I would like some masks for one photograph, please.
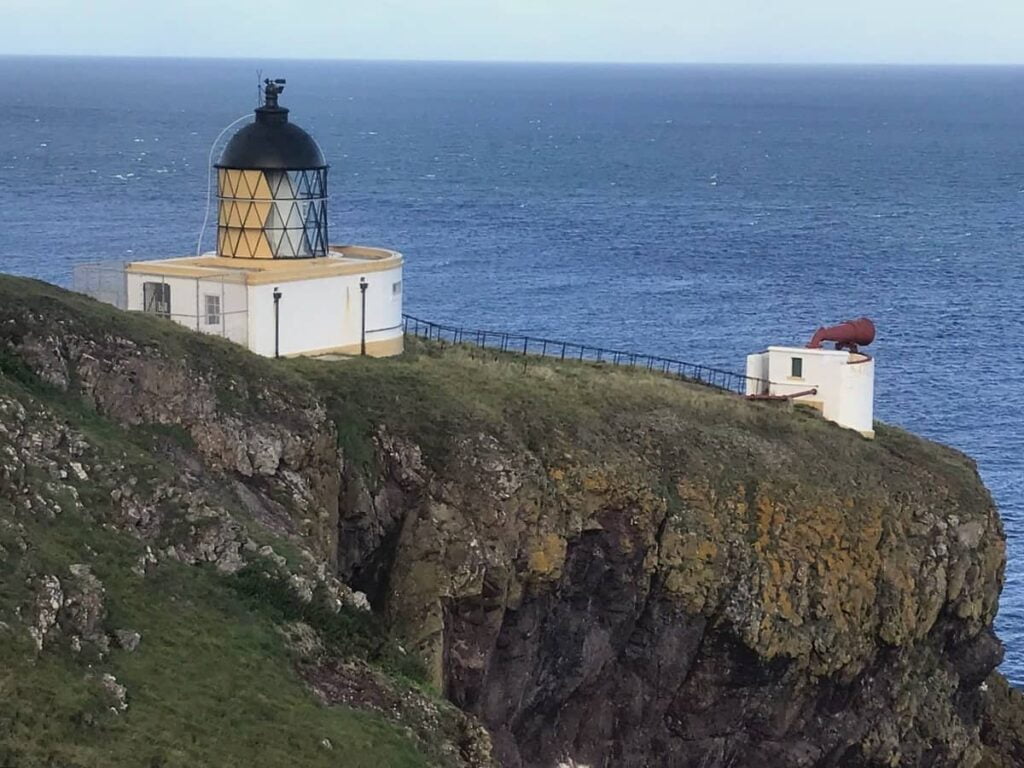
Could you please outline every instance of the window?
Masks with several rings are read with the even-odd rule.
[[[219,325],[221,322],[221,297],[218,295],[206,294],[204,298],[205,310],[205,325]]]
[[[397,281],[392,284],[392,297],[396,298],[401,295],[402,291],[402,281]]]
[[[144,312],[151,313],[165,317],[170,317],[171,313],[170,286],[164,283],[150,282],[143,283],[144,298]]]
[[[791,360],[791,378],[803,378],[803,360],[799,357],[793,357]]]

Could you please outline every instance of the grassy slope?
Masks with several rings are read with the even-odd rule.
[[[936,461],[948,471],[972,472],[960,453],[881,424],[874,444],[797,407],[794,412],[779,405],[756,404],[697,385],[686,385],[663,375],[602,364],[563,362],[441,346],[411,338],[405,355],[396,359],[355,358],[333,363],[303,359],[274,361],[260,358],[225,340],[190,332],[156,317],[127,313],[38,281],[0,275],[0,304],[12,316],[29,311],[73,318],[74,331],[99,338],[113,334],[160,350],[164,355],[189,359],[196,369],[212,371],[235,386],[269,381],[307,393],[311,387],[328,402],[346,448],[357,457],[370,460],[369,437],[375,425],[385,423],[420,443],[428,460],[441,464],[452,446],[452,436],[488,430],[547,456],[558,452],[615,450],[624,427],[653,422],[661,412],[692,423],[706,436],[719,437],[723,443],[742,443],[747,436],[780,440],[797,452],[818,455],[823,444],[828,444],[834,460],[849,455],[859,460],[878,461],[892,454],[927,465]],[[6,361],[0,347],[0,373],[16,374],[17,361]]]
[[[66,579],[71,563],[90,563],[105,586],[109,628],[131,628],[143,634],[142,646],[134,654],[115,649],[103,662],[71,654],[66,647],[49,649],[37,660],[22,628],[0,629],[0,766],[229,766],[422,766],[428,763],[405,737],[377,716],[319,704],[294,672],[282,639],[272,622],[273,606],[254,606],[215,571],[168,562],[143,579],[130,571],[143,549],[139,542],[66,511],[52,520],[17,513],[0,499],[0,521],[24,525],[29,549],[19,556],[15,532],[0,525],[0,543],[8,553],[0,559],[0,616],[9,621],[18,607],[30,604],[32,577],[50,573]],[[230,368],[235,375],[268,375],[264,362],[217,340],[202,339],[150,318],[135,318],[35,282],[0,278],[0,302],[73,317],[76,332],[112,333]],[[80,403],[35,380],[17,358],[0,350],[0,394],[13,395],[32,411],[41,406],[83,433],[108,461],[121,460],[143,481],[176,471],[146,449],[150,436],[139,430],[127,431],[96,416]],[[129,711],[115,716],[93,676],[109,671],[128,689]],[[80,488],[87,509],[99,513],[109,501],[109,489]],[[320,745],[325,738],[335,746],[331,751]]]
[[[463,347],[445,347],[410,339],[404,356],[390,360],[359,358],[332,363],[301,359],[282,361],[278,364],[310,381],[326,400],[348,450],[358,457],[367,457],[366,437],[375,425],[383,423],[421,444],[427,462],[442,468],[457,436],[484,432],[497,435],[513,446],[521,445],[556,466],[570,456],[612,459],[633,453],[647,434],[658,431],[663,424],[681,425],[692,434],[691,448],[714,459],[734,461],[736,474],[744,474],[743,457],[748,451],[781,450],[806,462],[806,473],[791,476],[793,482],[812,481],[822,473],[847,473],[876,464],[906,461],[962,480],[963,489],[977,489],[974,465],[959,452],[887,425],[876,424],[877,440],[870,441],[826,421],[811,410],[784,404],[758,403],[654,373],[608,365],[509,356]]]
[[[137,555],[135,543],[62,516],[56,523],[31,525],[28,538],[37,548],[30,559],[34,570],[66,575],[67,563],[90,561],[87,546],[99,554],[93,569],[106,586],[110,626],[136,629],[144,636],[139,650],[131,654],[118,650],[94,668],[114,674],[128,689],[129,710],[120,716],[110,715],[98,686],[87,679],[88,664],[61,650],[49,651],[32,663],[28,645],[20,641],[0,643],[0,749],[0,765],[112,766],[117,765],[168,766],[225,765],[276,766],[337,766],[337,757],[319,744],[325,738],[344,750],[346,766],[419,766],[425,764],[409,743],[376,717],[339,708],[320,707],[291,669],[281,639],[269,620],[247,609],[214,573],[175,564],[161,566],[157,575],[142,579],[130,573],[129,566]],[[27,562],[17,568],[0,570],[4,586],[24,584]],[[17,598],[19,590],[5,591],[4,602]]]

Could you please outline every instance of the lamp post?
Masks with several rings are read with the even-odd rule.
[[[278,287],[275,287],[272,295],[274,303],[275,342],[275,358],[279,358],[280,354],[279,333],[280,325],[279,321],[280,317],[279,307],[282,294]]]
[[[361,293],[361,350],[360,355],[366,356],[366,293],[368,286],[365,277],[361,277],[359,285]]]

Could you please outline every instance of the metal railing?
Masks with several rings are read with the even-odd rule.
[[[463,328],[431,322],[403,313],[403,326],[405,334],[418,338],[446,343],[469,345],[498,352],[522,356],[540,356],[559,360],[603,363],[657,372],[724,391],[744,396],[749,392],[761,392],[768,382],[730,371],[675,359],[563,341],[496,331]]]

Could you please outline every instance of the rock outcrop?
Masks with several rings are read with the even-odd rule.
[[[664,421],[633,452],[616,463],[582,456],[551,463],[482,434],[463,442],[439,472],[426,470],[412,449],[395,450],[394,437],[379,439],[381,475],[373,502],[358,513],[380,531],[364,540],[376,549],[341,558],[342,567],[377,559],[381,542],[395,536],[385,582],[368,586],[428,661],[435,680],[459,706],[478,715],[493,732],[503,766],[541,766],[568,759],[587,765],[643,766],[660,754],[666,765],[975,765],[979,759],[983,680],[1001,659],[1001,648],[990,629],[1001,583],[1003,536],[993,508],[968,459],[941,448],[934,454],[947,468],[915,466],[900,455],[908,438],[885,430],[876,445],[836,432],[848,451],[879,454],[849,477],[826,456],[788,450],[784,442],[749,445],[734,463],[710,462],[707,448],[693,450],[694,429]],[[816,480],[804,487],[779,477],[786,463]]]
[[[83,322],[77,310],[55,299],[0,310],[0,354],[39,381],[124,427],[160,427],[158,451],[175,459],[180,475],[145,487],[121,476],[112,502],[116,523],[150,545],[136,567],[141,574],[165,557],[234,574],[261,557],[305,604],[323,587],[352,606],[367,598],[399,644],[423,660],[432,685],[491,734],[482,738],[473,722],[404,697],[367,665],[326,655],[320,637],[299,620],[283,630],[308,684],[325,702],[362,704],[420,722],[420,733],[446,733],[438,759],[469,767],[496,762],[510,768],[596,766],[1008,766],[1021,756],[1021,700],[994,671],[1003,651],[991,628],[1003,579],[1004,538],[997,512],[968,457],[880,425],[873,443],[804,413],[748,403],[645,373],[541,363],[528,368],[429,347],[398,362],[270,363],[182,331],[111,314],[102,330]],[[94,638],[103,613],[55,575],[39,578],[29,630],[38,648],[64,618],[81,638]],[[82,485],[119,470],[93,466],[73,429],[35,450],[72,508]],[[23,452],[0,468],[10,483],[23,485],[31,424],[15,401],[0,399],[0,428],[20,435]],[[299,551],[297,567],[256,540],[255,530],[285,538]],[[21,502],[41,516],[62,514],[44,494]]]

